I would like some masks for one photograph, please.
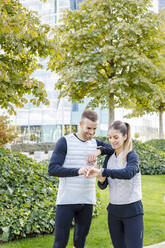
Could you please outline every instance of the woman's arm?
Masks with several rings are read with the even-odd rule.
[[[106,168],[102,170],[101,175],[104,176],[109,177],[109,176],[114,179],[130,179],[134,177],[139,171],[138,156],[134,151],[132,151],[128,153],[127,158],[127,163],[125,168],[121,169],[106,169]]]
[[[106,177],[110,177],[114,179],[130,179],[134,177],[139,171],[138,159],[138,155],[133,151],[132,151],[128,153],[127,158],[127,163],[125,168],[121,169],[108,169],[104,166],[105,167],[101,169],[93,168],[93,167],[88,171],[87,176],[87,177],[91,177],[95,176],[100,177],[98,176]]]
[[[107,187],[108,183],[108,179],[106,177],[104,181],[104,182],[99,181],[99,177],[98,179],[98,187],[103,190],[104,189]]]

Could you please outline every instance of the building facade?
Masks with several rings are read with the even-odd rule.
[[[159,2],[159,10],[163,9],[164,7],[165,9],[165,0],[158,0]]]
[[[38,70],[33,76],[44,82],[50,104],[48,107],[41,104],[38,108],[30,103],[28,103],[23,109],[16,109],[17,115],[10,117],[12,125],[19,126],[21,127],[21,137],[24,141],[31,142],[29,141],[42,142],[53,142],[63,135],[77,131],[79,124],[80,115],[85,108],[88,102],[87,98],[82,105],[76,102],[72,104],[67,98],[58,99],[58,92],[54,90],[54,84],[57,79],[57,75],[54,73],[46,71],[46,62],[42,61],[45,66],[45,70]],[[39,16],[42,23],[48,24],[51,26],[57,25],[62,13],[65,8],[69,8],[73,10],[78,8],[78,3],[82,0],[48,0],[45,2],[38,0],[21,0],[22,4],[27,8],[33,11],[36,11]],[[152,116],[148,115],[141,118],[124,119],[124,115],[128,112],[124,109],[117,109],[115,113],[115,119],[123,119],[132,125],[133,133],[134,135],[138,133],[143,140],[154,138],[158,136],[158,119],[157,115]],[[108,109],[101,110],[101,108],[97,108],[96,110],[99,116],[99,121],[96,135],[106,136],[108,127]],[[154,0],[154,8],[156,12],[158,8],[158,2]],[[1,110],[1,114],[5,114],[4,110]]]

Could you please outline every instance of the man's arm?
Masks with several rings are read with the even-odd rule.
[[[96,140],[97,144],[97,149],[88,155],[87,162],[88,164],[92,164],[96,162],[97,161],[97,157],[100,155],[112,155],[114,152],[114,150],[110,144],[100,140]]]
[[[80,168],[67,168],[63,167],[63,166],[67,152],[67,146],[66,139],[63,137],[59,139],[55,146],[55,148],[51,157],[50,162],[48,168],[48,174],[51,176],[64,177],[68,177],[77,176],[81,174],[83,174],[82,171],[83,168],[79,169]]]
[[[101,155],[112,155],[114,152],[114,150],[110,144],[105,142],[101,140],[96,140],[97,144],[97,149],[100,149],[101,153]]]

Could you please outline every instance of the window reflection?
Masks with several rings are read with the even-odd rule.
[[[64,125],[58,124],[60,125],[44,125],[46,126],[39,125],[25,126],[21,126],[20,142],[25,143],[29,142],[31,143],[48,142],[56,142],[61,136],[66,135],[72,133],[76,133],[78,128],[78,126],[76,125]]]

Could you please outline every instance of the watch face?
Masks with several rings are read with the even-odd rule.
[[[97,149],[101,149],[102,147],[101,146],[97,146]]]

